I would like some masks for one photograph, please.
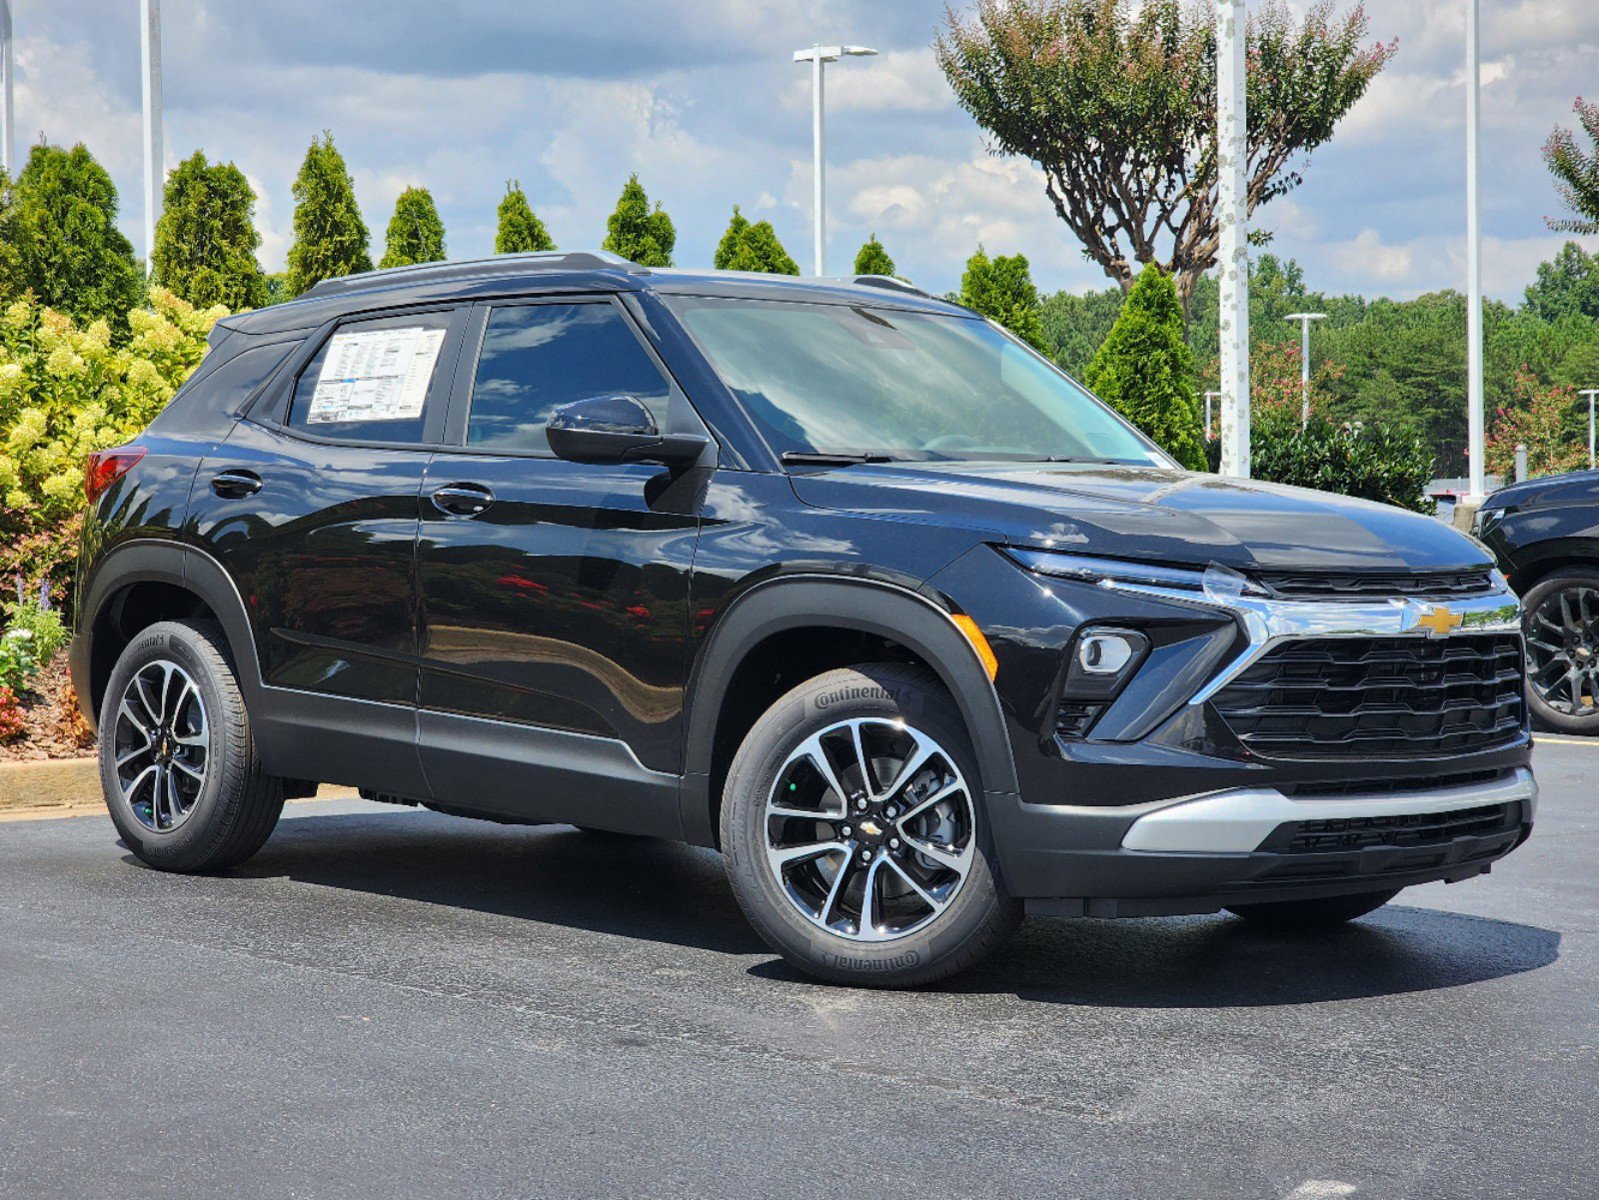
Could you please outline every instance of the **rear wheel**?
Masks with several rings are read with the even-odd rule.
[[[1528,653],[1529,695],[1533,716],[1541,727],[1569,734],[1588,735],[1599,733],[1599,569],[1571,568],[1552,573],[1529,590],[1523,599],[1524,627]]]
[[[1357,919],[1383,906],[1398,894],[1399,889],[1350,895],[1301,900],[1229,906],[1228,911],[1260,925],[1287,932],[1326,929]]]
[[[757,720],[734,759],[725,790],[721,821],[722,844],[736,898],[758,933],[793,965],[819,978],[868,986],[907,986],[935,981],[978,962],[1014,930],[1021,906],[1006,894],[994,866],[976,761],[958,711],[934,675],[905,664],[871,664],[825,673],[790,691]]]
[[[243,862],[257,851],[273,830],[283,805],[282,783],[262,772],[244,703],[219,627],[206,621],[161,622],[141,632],[121,655],[109,679],[100,714],[99,756],[103,787],[110,814],[127,848],[148,865],[172,871],[220,870]]]

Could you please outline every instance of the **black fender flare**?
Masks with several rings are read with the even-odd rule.
[[[82,709],[92,726],[99,716],[94,708],[92,669],[94,630],[108,602],[125,587],[142,582],[160,582],[177,586],[197,596],[215,614],[224,631],[247,703],[259,699],[261,676],[256,646],[246,606],[233,580],[219,562],[204,551],[187,543],[154,539],[133,539],[114,547],[97,565],[85,592],[78,601],[77,634],[69,662]]]
[[[774,633],[819,624],[880,636],[904,646],[923,660],[939,677],[959,707],[980,764],[985,792],[1015,794],[1019,788],[1014,759],[997,693],[975,650],[952,619],[951,613],[923,594],[903,587],[867,579],[787,576],[757,584],[733,601],[716,622],[697,654],[688,684],[683,782],[680,794],[684,838],[693,844],[715,845],[710,780],[716,730],[724,697],[737,669],[750,651]]]

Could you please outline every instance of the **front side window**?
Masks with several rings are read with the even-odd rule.
[[[675,296],[666,299],[777,453],[865,453],[912,459],[1071,460],[1169,466],[1171,460],[1067,376],[980,319],[864,306]]]
[[[630,395],[650,409],[658,427],[664,429],[669,390],[667,382],[620,312],[609,302],[505,306],[490,313],[475,376],[467,433],[468,446],[510,452],[549,453],[545,427],[553,410],[562,405],[589,397]]]
[[[293,429],[312,435],[343,440],[413,444],[424,442],[430,395],[438,394],[434,403],[442,403],[445,387],[438,369],[454,313],[438,312],[355,321],[340,325],[301,372],[296,381],[287,424]]]

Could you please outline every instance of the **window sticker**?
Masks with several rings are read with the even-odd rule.
[[[307,412],[307,424],[361,421],[392,421],[415,420],[421,415],[431,377],[447,330],[409,326],[397,328],[338,333],[332,338]]]

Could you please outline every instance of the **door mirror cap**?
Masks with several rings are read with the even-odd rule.
[[[581,463],[608,464],[627,462],[655,462],[678,466],[696,461],[710,440],[702,434],[661,434],[649,409],[633,395],[619,394],[582,399],[555,408],[545,428],[551,450],[562,459]]]

